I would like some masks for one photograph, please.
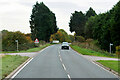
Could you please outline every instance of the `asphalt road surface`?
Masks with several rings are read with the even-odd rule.
[[[69,79],[76,78],[106,78],[104,79],[109,78],[117,78],[117,76],[116,76],[110,72],[107,71],[90,61],[80,55],[75,51],[70,48],[70,50],[61,50],[61,45],[59,44],[55,45],[53,45],[48,47],[38,54],[29,62],[30,63],[26,65],[15,77],[16,78],[65,78]]]

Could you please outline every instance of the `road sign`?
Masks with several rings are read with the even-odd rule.
[[[18,40],[15,40],[15,42],[18,42]]]
[[[110,45],[113,45],[111,42]]]
[[[36,38],[34,42],[35,43],[39,43],[39,40]]]

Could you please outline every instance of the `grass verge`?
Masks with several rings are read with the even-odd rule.
[[[44,45],[43,45],[39,47],[31,48],[27,50],[17,51],[4,51],[1,53],[18,53],[31,52],[35,52],[39,51],[44,48],[51,45],[52,44],[46,44]]]
[[[120,73],[120,61],[107,60],[98,60],[100,61],[96,61],[107,67],[119,73]]]
[[[70,45],[72,49],[73,49],[78,52],[84,55],[90,55],[95,56],[106,57],[117,58],[117,56],[106,53],[102,53],[98,52],[88,49],[82,48],[76,45]]]
[[[20,56],[18,55],[13,55],[15,56],[11,55],[6,55],[2,57],[2,79],[4,79],[6,77],[19,66],[25,61],[29,58],[27,57]]]

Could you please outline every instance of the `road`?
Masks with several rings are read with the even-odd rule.
[[[117,78],[118,77],[112,74],[112,73],[107,71],[90,61],[80,55],[75,51],[70,48],[70,50],[61,50],[60,47],[62,45],[58,44],[56,45],[54,45],[50,46],[35,56],[29,63],[30,64],[28,64],[14,77],[17,78],[66,78],[70,79],[75,78],[104,78],[106,79],[104,80],[108,80],[105,78]]]

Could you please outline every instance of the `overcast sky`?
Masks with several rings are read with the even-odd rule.
[[[84,13],[90,8],[88,7],[92,7],[95,10],[97,14],[105,12],[111,9],[119,0],[0,0],[0,11],[1,9],[0,16],[0,31],[4,29],[11,31],[20,31],[24,33],[30,33],[30,29],[29,25],[30,15],[31,15],[33,6],[36,2],[36,1],[40,2],[44,2],[45,5],[48,6],[49,9],[54,13],[55,13],[56,18],[57,22],[57,26],[61,29],[64,29],[68,34],[72,34],[69,31],[69,24],[71,13],[74,13],[75,9],[77,11],[82,11]]]

